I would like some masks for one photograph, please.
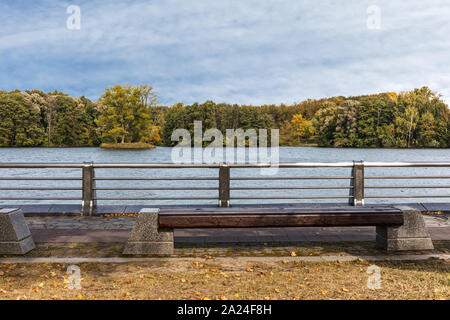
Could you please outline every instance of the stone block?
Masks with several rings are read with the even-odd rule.
[[[376,241],[377,247],[390,251],[404,251],[427,250],[434,250],[430,235],[427,229],[422,215],[420,211],[411,207],[405,206],[395,206],[399,209],[402,210],[404,219],[404,225],[399,227],[379,226],[376,227]]]
[[[26,221],[23,214],[22,210],[14,208],[6,208],[0,209],[0,254],[24,254],[35,248],[35,245]]]
[[[140,211],[124,249],[123,254],[130,255],[168,255],[173,254],[174,246],[173,229],[159,229],[158,223],[159,209],[151,208],[145,208]]]

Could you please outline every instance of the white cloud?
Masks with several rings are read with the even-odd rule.
[[[180,101],[187,103],[210,100],[221,102],[262,104],[267,103],[290,103],[308,98],[405,90],[426,85],[443,94],[446,100],[450,102],[450,66],[448,66],[450,25],[448,21],[450,6],[447,1],[356,1],[329,1],[267,0],[216,1],[200,0],[116,1],[112,3],[92,1],[73,1],[82,8],[81,31],[66,30],[66,8],[70,3],[57,3],[45,0],[31,5],[23,0],[0,5],[0,89],[21,89],[38,88],[46,90],[60,89],[74,95],[84,94],[94,99],[98,98],[105,87],[118,83],[150,83],[157,89],[163,103],[170,104]],[[366,26],[366,8],[374,4],[381,8],[381,30],[368,30]]]

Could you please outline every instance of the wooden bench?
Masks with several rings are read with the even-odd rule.
[[[376,226],[376,236],[377,246],[389,251],[414,250],[425,250],[434,249],[431,240],[420,211],[404,206],[391,207],[387,206],[367,206],[362,207],[306,208],[267,208],[245,207],[223,208],[167,208],[163,209],[149,208],[141,210],[124,250],[124,254],[137,255],[168,255],[173,253],[174,248],[173,229],[184,228],[257,228],[308,227],[341,227],[364,226]]]

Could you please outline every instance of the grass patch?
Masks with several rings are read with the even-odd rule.
[[[103,143],[99,146],[102,148],[109,149],[148,149],[155,148],[155,146],[151,144],[145,143]]]
[[[259,262],[225,261],[217,262],[213,260],[201,261],[176,260],[178,261],[137,262],[125,264],[103,263],[80,263],[82,290],[68,290],[67,285],[67,265],[51,264],[16,264],[12,265],[0,264],[0,299],[184,299],[194,300],[207,299],[268,299],[449,299],[450,275],[450,261],[432,260],[411,262],[399,261],[368,262],[364,261],[346,262]],[[374,263],[381,269],[381,289],[373,290],[367,288],[367,268]]]

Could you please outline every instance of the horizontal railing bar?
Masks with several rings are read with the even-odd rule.
[[[100,198],[95,198],[92,200],[104,200],[102,201],[109,200],[121,200],[125,201],[132,200],[218,200],[218,198],[216,197],[172,197],[152,198],[145,198],[147,197],[141,198],[108,198],[98,197]]]
[[[367,167],[450,167],[450,162],[364,162],[364,166]]]
[[[340,198],[344,199],[353,198],[353,196],[325,196],[305,197],[291,197],[287,196],[285,197],[230,197],[230,199],[235,199],[237,200],[242,199],[240,200],[247,199],[293,199],[342,199]]]
[[[348,186],[336,187],[328,186],[326,187],[231,187],[230,190],[289,190],[293,189],[294,190],[311,190],[330,189],[351,189],[354,187],[352,186]]]
[[[446,188],[450,188],[450,186],[365,186],[365,189],[413,189],[417,188],[424,189]]]
[[[87,164],[79,163],[0,163],[0,168],[81,168],[87,166],[91,166],[95,168],[219,168],[222,164],[182,164],[160,163],[91,163]],[[311,162],[289,163],[261,163],[223,164],[232,168],[249,168],[279,167],[283,168],[296,167],[353,167],[354,163],[353,161],[344,161],[342,162]],[[450,167],[450,162],[364,162],[364,167]]]
[[[139,181],[147,181],[145,180],[151,181],[158,180],[156,181],[167,180],[189,180],[187,181],[194,180],[202,180],[217,181],[219,177],[214,177],[208,178],[204,177],[204,178],[189,177],[177,178],[173,177],[169,178],[160,178],[162,177],[154,178],[148,178],[142,177],[144,178],[132,177],[94,177],[94,180],[113,181],[127,180],[134,181],[134,180]]]
[[[15,180],[19,181],[24,180],[28,181],[28,180],[32,181],[34,180],[38,181],[43,180],[66,180],[70,181],[74,180],[81,181],[82,179],[83,178],[69,177],[66,178],[62,177],[0,177],[0,181],[3,180]]]
[[[330,180],[337,179],[335,180],[341,179],[350,180],[348,179],[353,179],[353,177],[235,177],[231,177],[230,180]]]
[[[450,179],[450,176],[366,176],[365,179]]]
[[[81,168],[87,166],[91,166],[95,168],[219,168],[222,164],[181,164],[159,163],[91,163],[87,164],[77,163],[0,163],[0,168]],[[353,161],[344,161],[342,162],[311,162],[289,163],[261,163],[223,164],[232,168],[252,168],[279,167],[283,168],[298,167],[353,167],[354,163]],[[450,167],[450,162],[364,162],[364,167]]]
[[[410,196],[404,195],[406,196],[400,195],[391,195],[389,196],[365,196],[365,198],[450,198],[450,195],[424,195],[420,196],[416,195],[408,195]]]
[[[23,197],[21,198],[0,198],[0,200],[4,201],[11,200],[37,200],[41,201],[46,200],[81,200],[83,199],[79,197],[75,198],[41,198],[27,197],[23,198]]]
[[[354,162],[305,162],[303,163],[276,163],[272,164],[268,163],[254,163],[250,164],[246,163],[238,164],[222,164],[231,168],[264,168],[275,167],[288,168],[295,167],[299,168],[312,167],[352,167]],[[94,163],[93,166],[95,168],[220,168],[221,164],[124,164],[98,164]]]
[[[162,188],[138,188],[140,187],[132,188],[118,188],[113,187],[109,188],[93,188],[93,190],[102,191],[112,190],[125,191],[138,191],[143,190],[141,191],[150,190],[159,190],[163,191],[172,190],[218,190],[217,188],[197,187],[186,187]]]
[[[67,188],[63,187],[57,188],[36,187],[21,187],[9,188],[5,188],[1,187],[0,190],[4,191],[11,190],[26,191],[24,190],[30,191],[34,190],[37,191],[41,190],[54,191],[58,191],[75,190],[80,191],[83,189],[81,188]]]

